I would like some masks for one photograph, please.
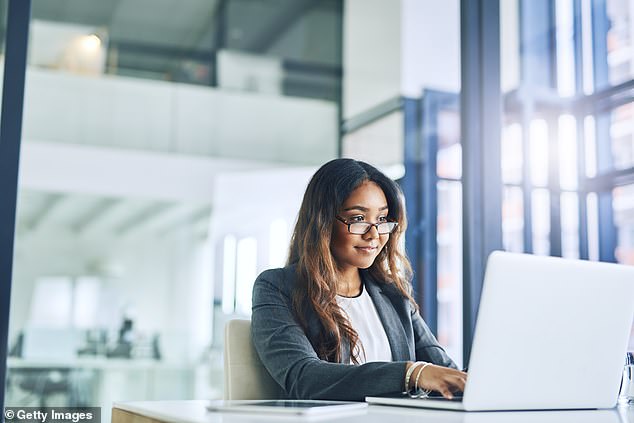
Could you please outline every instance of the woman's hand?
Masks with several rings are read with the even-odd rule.
[[[420,369],[416,369],[412,377],[413,381],[418,381],[418,387],[426,390],[437,391],[441,393],[446,399],[452,399],[455,392],[463,392],[465,387],[467,377],[467,373],[462,371],[437,365],[429,364]]]

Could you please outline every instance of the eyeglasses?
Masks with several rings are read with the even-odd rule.
[[[361,222],[349,222],[339,216],[335,216],[339,221],[347,225],[349,233],[362,235],[368,233],[373,226],[376,227],[378,234],[391,234],[396,228],[399,222],[381,222],[377,223]]]

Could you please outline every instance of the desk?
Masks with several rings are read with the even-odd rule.
[[[230,413],[208,412],[205,407],[207,400],[187,400],[185,401],[148,401],[115,403],[112,410],[112,423],[217,423],[298,422],[329,421],[351,423],[420,422],[457,423],[634,423],[634,407],[620,407],[608,410],[541,411],[510,412],[469,412],[445,411],[371,405],[367,409],[343,416],[331,415],[320,417],[303,417],[238,413]]]

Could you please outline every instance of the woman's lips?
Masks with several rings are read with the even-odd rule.
[[[377,250],[378,247],[374,246],[362,247],[363,246],[358,246],[354,247],[363,252],[370,253],[371,253]]]

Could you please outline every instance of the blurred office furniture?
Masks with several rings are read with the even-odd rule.
[[[225,379],[224,390],[224,400],[238,400],[275,399],[282,397],[282,390],[270,375],[261,362],[255,350],[251,340],[250,328],[251,324],[250,320],[234,319],[226,323],[225,330],[224,363],[224,375]]]
[[[133,322],[130,318],[125,318],[122,323],[119,333],[116,346],[111,350],[107,352],[107,357],[114,358],[132,358],[133,342]]]
[[[71,378],[70,369],[66,368],[47,368],[43,369],[22,369],[18,372],[12,370],[8,372],[7,381],[7,392],[18,389],[26,394],[26,398],[30,398],[31,402],[29,405],[41,407],[46,407],[51,406],[51,398],[55,397],[54,405],[68,406],[77,402],[72,398],[73,392]]]
[[[30,359],[11,357],[7,358],[7,385],[5,398],[7,406],[47,406],[103,406],[102,415],[102,422],[110,421],[110,406],[114,401],[133,400],[185,399],[194,397],[194,387],[195,365],[191,363],[149,359],[107,358],[103,356],[85,356],[66,360]]]
[[[71,328],[26,327],[20,334],[13,349],[14,355],[33,361],[47,361],[50,365],[31,368],[9,369],[7,388],[21,391],[39,407],[46,407],[51,405],[50,401],[54,398],[53,405],[69,406],[74,405],[80,406],[89,404],[82,402],[80,393],[87,391],[87,386],[90,382],[91,376],[84,373],[74,372],[72,368],[64,365],[58,367],[57,363],[72,361],[76,356],[78,332]]]
[[[23,332],[23,344],[21,350],[21,357],[26,359],[62,361],[70,360],[76,357],[79,344],[80,332],[70,327],[62,328],[32,327],[26,327]]]
[[[93,328],[84,331],[80,345],[77,351],[77,355],[80,357],[90,357],[106,355],[108,338],[108,333],[106,329],[100,328]]]

